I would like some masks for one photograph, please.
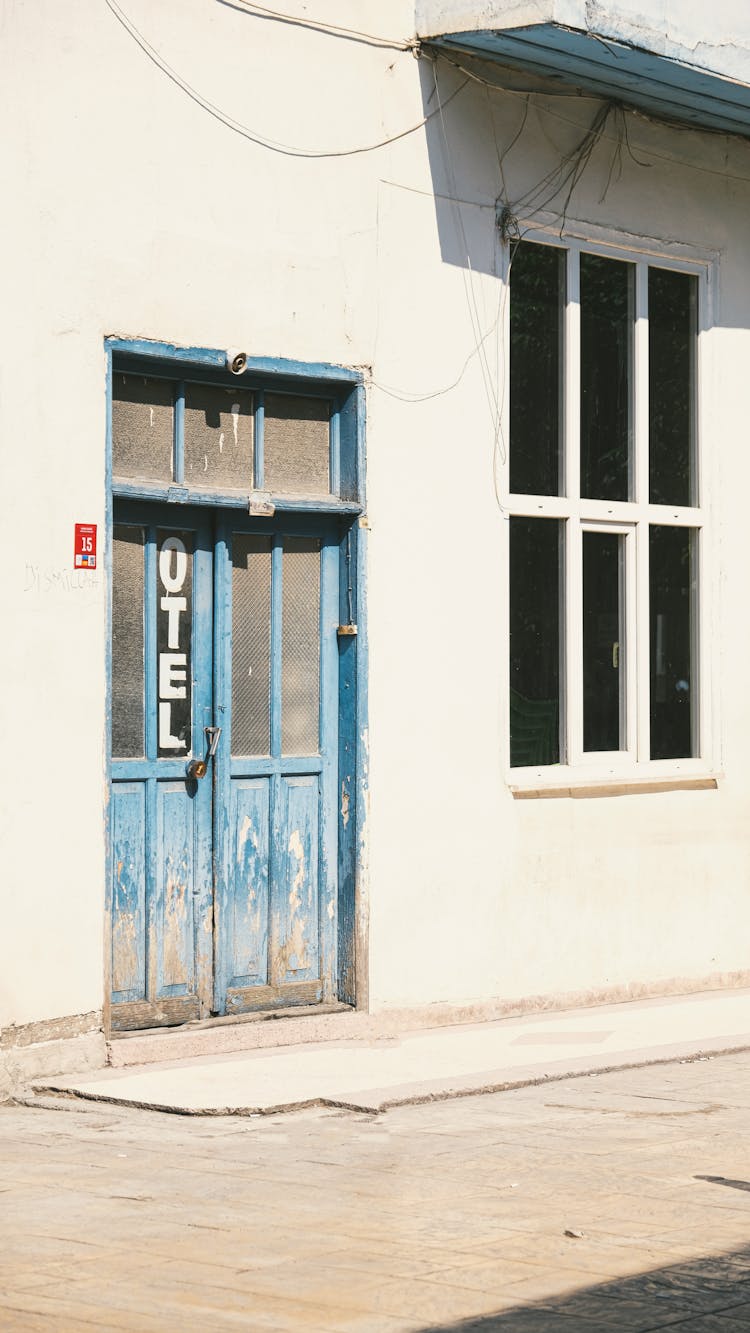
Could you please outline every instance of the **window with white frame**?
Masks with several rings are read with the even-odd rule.
[[[699,703],[699,575],[704,521],[699,496],[697,421],[697,358],[701,278],[695,266],[585,247],[524,240],[514,247],[510,267],[510,424],[505,495],[509,514],[510,764],[513,770],[568,770],[570,777],[693,768],[703,749],[704,713]]]

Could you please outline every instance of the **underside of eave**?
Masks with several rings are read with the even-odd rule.
[[[684,63],[644,49],[556,25],[501,31],[447,33],[424,42],[423,46],[459,63],[468,60],[481,62],[487,81],[518,89],[520,76],[526,74],[532,82],[529,91],[591,95],[619,103],[657,119],[716,133],[750,137],[750,85]]]

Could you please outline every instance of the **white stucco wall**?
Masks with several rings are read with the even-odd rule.
[[[0,1026],[100,1009],[103,989],[105,576],[72,575],[73,524],[104,518],[104,338],[109,333],[373,368],[368,397],[370,716],[369,916],[370,994],[373,1009],[591,990],[740,971],[748,967],[750,864],[750,729],[744,496],[749,482],[745,369],[750,355],[749,146],[632,120],[631,145],[646,167],[626,155],[602,202],[614,144],[601,145],[568,210],[581,223],[692,246],[718,255],[718,326],[711,335],[713,373],[710,439],[716,553],[720,556],[711,681],[717,701],[719,790],[584,800],[513,801],[502,769],[501,515],[492,486],[494,429],[475,338],[498,318],[494,206],[500,187],[496,144],[509,144],[523,113],[524,99],[471,85],[444,112],[452,163],[448,170],[438,122],[376,152],[311,161],[261,148],[217,121],[149,61],[101,0],[6,2],[2,10],[4,177],[15,181],[4,206],[0,392],[2,614],[5,633],[0,820]],[[332,151],[376,142],[422,120],[432,74],[411,55],[261,20],[206,0],[126,0],[129,17],[182,78],[231,117],[279,143]],[[538,99],[504,168],[509,197],[518,197],[577,142],[596,105]],[[415,14],[406,0],[362,0],[356,26],[387,37],[409,38]],[[352,24],[350,4],[320,1],[314,11],[334,23]],[[495,339],[486,342],[491,393],[502,389]],[[438,75],[443,98],[458,85],[447,68]]]

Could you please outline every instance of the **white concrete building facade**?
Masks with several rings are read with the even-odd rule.
[[[4,219],[0,437],[5,647],[0,1037],[7,1062],[44,1040],[101,1043],[101,1034],[248,1013],[355,1009],[421,1020],[749,984],[750,801],[745,473],[750,483],[746,395],[750,326],[750,21],[732,0],[714,6],[708,34],[698,5],[601,5],[410,0],[289,0],[275,16],[246,0],[82,0],[74,4],[2,4]]]

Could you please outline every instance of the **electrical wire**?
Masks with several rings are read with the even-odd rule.
[[[409,41],[399,41],[383,38],[354,29],[273,10],[250,0],[218,0],[219,3],[238,9],[255,17],[273,20],[313,30],[323,34],[351,40],[380,48],[402,51],[417,51],[420,43],[416,38]]]
[[[497,412],[497,400],[493,389],[491,372],[485,349],[485,341],[481,335],[481,324],[474,287],[474,276],[471,261],[471,253],[460,207],[456,202],[458,191],[446,123],[440,96],[438,66],[435,61],[434,70],[435,94],[440,110],[440,125],[444,149],[446,168],[456,224],[466,259],[466,268],[461,267],[462,279],[486,394],[491,414]]]
[[[532,96],[558,100],[573,97],[581,101],[603,100],[594,94],[564,91],[535,89],[520,90],[503,87],[496,82],[481,76],[458,61],[450,57],[442,49],[434,53],[442,60],[451,65],[471,80],[502,92],[504,96],[527,99]],[[688,168],[694,171],[727,180],[750,184],[750,176],[700,164],[693,159],[683,159],[640,144],[635,146],[638,152],[673,166]],[[638,159],[630,142],[627,126],[627,113],[636,118],[664,125],[675,131],[694,134],[698,128],[666,117],[653,117],[635,107],[612,102],[622,110],[626,144],[626,150],[633,161],[640,166],[649,167],[654,164]],[[535,102],[535,107],[540,113],[558,120],[580,130],[580,123],[541,102]],[[735,140],[747,145],[748,141],[745,136],[704,126],[700,132]],[[617,145],[620,139],[602,133],[602,137]]]
[[[475,342],[454,379],[440,388],[421,393],[396,388],[372,380],[374,387],[401,402],[419,404],[452,392],[461,382],[470,364],[479,355],[486,389],[489,364],[484,347],[504,319],[509,294],[511,269],[518,245],[533,227],[533,218],[548,207],[565,190],[565,199],[559,214],[561,238],[564,231],[571,199],[598,145],[607,142],[614,146],[600,203],[604,200],[614,179],[621,179],[623,150],[636,165],[647,168],[653,165],[636,154],[642,154],[677,167],[686,167],[723,179],[750,183],[750,176],[704,166],[640,145],[632,146],[628,124],[630,116],[643,114],[618,102],[583,96],[582,101],[596,101],[600,104],[590,124],[572,151],[564,155],[558,164],[527,190],[521,198],[510,205],[505,177],[505,161],[526,127],[531,96],[558,97],[564,94],[529,89],[523,92],[502,88],[503,95],[524,99],[524,111],[520,126],[506,148],[501,152],[497,139],[491,103],[488,95],[487,104],[498,162],[499,178],[503,193],[496,205],[498,228],[504,241],[509,244],[508,265],[502,281],[497,313],[490,326],[483,333],[476,328],[476,304],[471,283],[472,268],[460,211],[460,203],[451,166],[447,163],[450,197],[454,205],[467,254],[468,277],[465,281]],[[498,345],[498,368],[494,386],[490,386],[491,413],[494,419],[493,462],[493,479],[496,501],[502,513],[506,513],[500,494],[499,469],[507,456],[507,446],[504,436],[505,383],[506,367],[502,350]],[[439,51],[428,55],[453,66],[467,78],[484,86],[487,92],[499,86]],[[580,131],[580,122],[535,99],[534,109]],[[450,158],[444,118],[440,115],[446,154]],[[666,122],[674,129],[687,129],[678,123]],[[608,133],[610,121],[616,128],[616,134]],[[488,206],[478,201],[464,201],[482,207]],[[517,213],[523,214],[525,226],[519,223]]]
[[[328,159],[348,157],[378,150],[396,142],[418,131],[434,117],[442,113],[443,106],[439,105],[415,124],[395,134],[374,143],[338,150],[311,150],[294,147],[268,138],[236,121],[199,92],[175,71],[135,26],[115,0],[105,0],[105,4],[149,59],[173,82],[195,102],[213,117],[237,134],[259,146],[286,156],[303,159]],[[458,96],[469,81],[468,76],[450,95],[446,101],[446,106]]]
[[[419,394],[372,381],[375,388],[404,403],[422,403],[451,392],[459,385],[472,361],[478,356],[492,424],[492,483],[496,505],[504,517],[508,511],[502,500],[501,471],[507,459],[507,442],[504,425],[507,391],[505,353],[498,338],[495,365],[490,364],[486,343],[505,321],[513,261],[519,245],[529,229],[532,218],[565,191],[565,196],[560,215],[560,233],[562,237],[572,196],[605,132],[610,116],[620,109],[611,101],[599,106],[589,126],[574,149],[563,157],[559,164],[538,181],[512,206],[508,202],[504,163],[525,129],[529,106],[527,93],[521,123],[505,150],[501,152],[496,134],[491,101],[486,100],[498,163],[499,178],[506,201],[501,208],[496,204],[497,222],[503,241],[509,244],[508,265],[500,283],[496,315],[489,327],[482,333],[474,286],[470,250],[462,216],[445,117],[440,113],[450,200],[455,210],[456,222],[466,260],[462,275],[474,340],[474,344],[455,379],[439,389]],[[604,193],[609,189],[616,165],[620,168],[624,140],[630,153],[622,114],[622,126],[617,137]],[[439,78],[435,61],[435,90],[440,106]],[[522,229],[515,214],[521,210],[528,224]]]
[[[482,332],[474,287],[469,245],[462,217],[445,118],[441,114],[441,127],[444,146],[450,200],[454,207],[457,228],[466,258],[466,269],[462,273],[474,343],[457,377],[441,388],[422,393],[401,389],[372,380],[374,387],[404,403],[422,403],[449,393],[459,385],[474,357],[479,357],[484,386],[493,423],[493,477],[498,504],[497,464],[504,461],[506,450],[502,427],[505,391],[505,369],[502,351],[498,346],[497,368],[490,367],[486,344],[504,318],[509,286],[509,277],[517,246],[529,229],[528,224],[522,232],[516,214],[521,211],[529,224],[536,213],[545,209],[563,190],[567,191],[560,215],[562,233],[572,195],[604,133],[604,129],[615,104],[607,103],[598,108],[592,121],[577,145],[560,163],[537,182],[512,207],[507,201],[498,211],[498,226],[504,241],[510,242],[509,264],[500,292],[497,313],[489,328]],[[523,132],[528,115],[529,99],[526,94],[523,120],[502,154],[495,136],[495,142],[501,183],[505,183],[503,163]],[[437,63],[435,69],[435,85],[439,101]],[[487,103],[488,114],[492,117],[492,108]],[[605,191],[610,182],[613,162]],[[620,148],[621,138],[615,144]]]
[[[498,327],[502,311],[498,307],[498,311],[492,323],[481,336],[479,341],[468,354],[457,376],[451,383],[433,391],[421,392],[398,389],[371,378],[370,383],[380,391],[390,397],[407,404],[420,404],[441,397],[455,389],[461,382],[470,364],[479,353],[481,346],[491,337]]]
[[[574,149],[563,156],[558,164],[517,200],[513,201],[512,210],[514,214],[523,213],[529,217],[545,208],[567,188],[566,202],[561,215],[565,218],[572,194],[604,132],[607,123],[615,104],[608,102],[599,107],[590,125]]]
[[[373,380],[374,387],[401,402],[422,403],[450,392],[460,383],[474,358],[478,357],[492,424],[492,483],[496,503],[502,515],[508,513],[502,501],[499,472],[507,454],[503,425],[505,405],[505,374],[504,353],[498,338],[495,365],[491,366],[486,344],[504,320],[508,301],[510,272],[520,236],[511,247],[507,271],[500,283],[496,314],[488,329],[482,332],[473,278],[470,249],[459,202],[452,156],[440,95],[438,69],[435,61],[434,75],[436,96],[441,109],[441,127],[445,158],[445,168],[458,232],[466,258],[466,266],[461,268],[464,289],[475,344],[465,360],[458,375],[450,384],[431,392],[419,395],[396,389]],[[525,118],[505,153],[501,154],[496,137],[495,142],[501,179],[504,179],[503,160],[518,139],[525,124]],[[488,114],[493,115],[488,100]]]

